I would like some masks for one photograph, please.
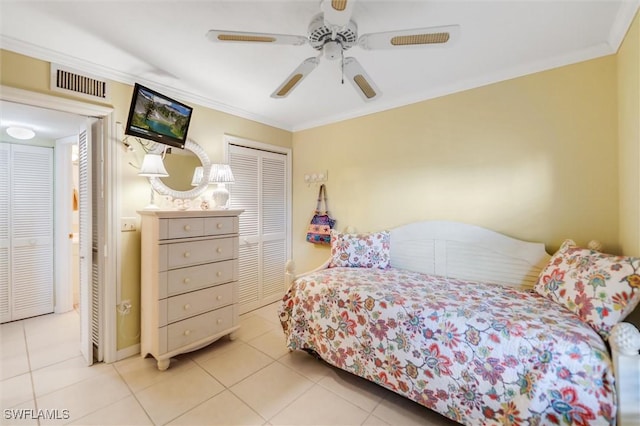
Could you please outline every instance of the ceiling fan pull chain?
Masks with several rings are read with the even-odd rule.
[[[341,53],[341,84],[344,84],[344,50],[342,50]]]

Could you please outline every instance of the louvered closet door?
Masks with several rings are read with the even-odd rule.
[[[9,194],[8,199],[10,221],[5,222],[9,225],[8,285],[9,291],[8,303],[11,321],[53,312],[53,150],[49,148],[24,145],[11,145],[9,152]]]
[[[239,291],[240,313],[247,312],[280,299],[284,293],[284,270],[288,252],[287,241],[287,155],[231,145],[229,149],[229,162],[236,180],[230,187],[232,207],[246,210],[240,216],[239,283]]]
[[[0,323],[11,321],[9,299],[10,299],[9,278],[9,231],[10,209],[9,197],[10,193],[9,186],[9,151],[10,145],[6,143],[0,143]]]
[[[80,350],[87,364],[91,366],[93,359],[90,329],[91,325],[91,305],[92,289],[91,285],[92,245],[92,217],[91,212],[92,184],[90,163],[91,147],[87,139],[87,132],[83,131],[79,136],[78,143],[78,160],[79,170],[78,183],[79,205],[79,283],[80,341]]]
[[[79,162],[79,225],[80,283],[80,350],[87,364],[91,365],[95,360],[99,361],[103,360],[103,338],[104,332],[101,327],[102,322],[101,299],[104,270],[104,236],[99,230],[103,228],[104,220],[104,202],[101,184],[103,180],[101,154],[104,149],[103,126],[102,120],[88,119],[87,129],[80,134],[78,140]]]

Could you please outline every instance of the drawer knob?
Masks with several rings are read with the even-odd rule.
[[[185,284],[189,284],[191,280],[189,279],[191,278],[187,277],[183,279],[183,283]]]
[[[224,250],[220,247],[219,247],[216,249],[217,253],[222,253],[223,251]]]
[[[223,299],[223,296],[221,295],[219,295],[215,298],[219,301]]]
[[[191,226],[187,224],[188,225],[184,225],[184,229],[185,231],[189,231],[191,230]]]
[[[221,229],[223,228],[223,224],[221,223],[217,223],[216,227],[218,228],[216,229]]]
[[[191,308],[190,304],[185,304],[183,308],[185,309],[183,310],[189,310]]]
[[[222,276],[222,272],[220,271],[219,270],[216,274],[217,277],[221,277]]]
[[[217,320],[217,324],[221,324],[225,321],[224,320],[220,318],[218,319]]]
[[[185,258],[189,258],[190,256],[190,252],[186,251],[188,252],[184,252],[184,256]]]
[[[187,330],[189,329],[185,330],[183,334],[185,335],[183,336],[189,336],[191,334],[191,330]]]

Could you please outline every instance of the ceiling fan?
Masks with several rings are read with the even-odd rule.
[[[379,97],[382,93],[354,57],[344,57],[344,52],[356,45],[366,50],[381,49],[397,49],[443,45],[452,43],[459,36],[459,25],[422,28],[365,34],[358,36],[356,23],[350,18],[356,0],[321,0],[320,7],[322,11],[313,17],[308,28],[308,36],[219,30],[210,30],[206,35],[211,42],[236,43],[303,45],[307,43],[320,52],[318,56],[306,58],[284,81],[271,95],[272,98],[286,98],[298,84],[319,65],[321,55],[330,60],[341,59],[343,73],[354,86],[356,90],[365,101],[370,101]]]

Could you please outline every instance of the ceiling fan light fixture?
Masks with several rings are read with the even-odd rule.
[[[329,41],[324,44],[323,51],[325,57],[329,60],[336,60],[342,57],[342,47],[340,43],[336,41]]]
[[[418,34],[398,36],[391,38],[390,43],[394,46],[417,45],[432,44],[436,44],[447,43],[450,38],[450,34],[446,32],[442,32],[438,33],[432,33]]]
[[[315,14],[309,23],[306,37],[297,35],[232,31],[211,29],[205,35],[210,41],[218,43],[230,42],[267,43],[294,45],[308,44],[318,52],[318,56],[305,59],[270,96],[276,99],[286,98],[318,65],[323,56],[328,60],[342,59],[342,81],[348,79],[364,101],[372,101],[380,97],[382,93],[357,60],[353,57],[344,58],[344,52],[356,46],[366,50],[388,49],[392,50],[405,49],[437,49],[454,44],[460,36],[460,25],[429,27],[370,33],[359,35],[357,25],[351,18],[353,9],[358,0],[320,0],[320,12]]]

